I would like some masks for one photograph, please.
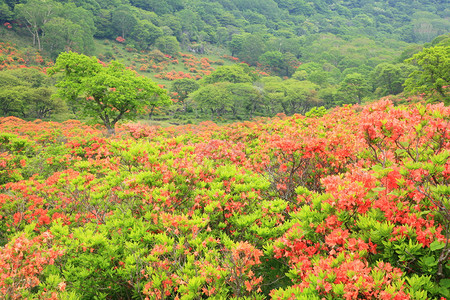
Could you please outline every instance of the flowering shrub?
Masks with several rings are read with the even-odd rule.
[[[41,298],[195,299],[199,298],[290,299],[445,299],[450,297],[449,192],[450,166],[450,110],[442,104],[395,106],[389,100],[381,100],[365,107],[345,107],[306,116],[279,117],[220,126],[211,122],[166,128],[129,124],[118,127],[116,137],[105,139],[104,128],[87,126],[77,121],[58,123],[37,121],[28,122],[15,118],[0,118],[0,291],[12,299]],[[181,59],[194,59],[190,54],[181,54]],[[202,60],[205,66],[213,62]]]

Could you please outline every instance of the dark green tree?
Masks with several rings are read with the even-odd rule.
[[[184,79],[180,79],[173,81],[170,91],[174,93],[176,93],[176,95],[174,96],[183,107],[183,111],[187,111],[188,109],[187,99],[189,95],[199,89],[200,87],[196,80],[188,78],[182,78]]]
[[[117,34],[125,39],[127,38],[128,33],[132,32],[134,28],[137,24],[137,20],[130,6],[123,5],[112,11],[112,24],[116,30]]]
[[[219,83],[209,84],[199,89],[190,95],[191,99],[197,104],[198,108],[202,110],[204,109],[210,111],[212,120],[216,116],[220,116],[233,106],[233,96],[229,88],[230,82],[217,82]]]
[[[64,111],[66,108],[65,103],[59,99],[53,98],[51,96],[53,92],[47,76],[43,73],[35,69],[20,68],[20,69],[8,70],[0,72],[0,111],[3,116],[13,115],[24,118],[37,118],[41,119],[50,117],[52,114]]]
[[[157,39],[163,35],[163,31],[158,27],[151,22],[147,20],[138,20],[136,25],[131,35],[136,42],[136,46],[142,49],[148,49],[150,45],[153,45]]]
[[[372,74],[373,85],[374,85],[376,94],[380,96],[393,95],[400,94],[403,90],[403,85],[407,77],[416,69],[414,66],[406,64],[395,64],[384,63],[377,65]]]
[[[361,104],[363,98],[369,94],[371,88],[369,84],[367,79],[361,74],[357,73],[353,73],[345,76],[344,80],[340,83],[339,90],[345,94],[350,99],[350,103],[354,102],[355,103]]]

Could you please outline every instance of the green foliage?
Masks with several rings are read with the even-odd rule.
[[[164,53],[173,56],[177,56],[180,51],[180,46],[178,40],[173,36],[160,36],[162,37],[158,37],[155,41],[155,47]]]
[[[96,119],[100,119],[110,133],[114,133],[115,124],[120,120],[133,118],[146,107],[150,107],[167,105],[170,101],[164,90],[159,87],[148,78],[141,77],[132,71],[127,69],[120,63],[113,61],[108,65],[104,66],[94,57],[89,57],[76,53],[71,52],[67,53],[62,53],[58,58],[54,67],[48,71],[50,75],[62,71],[62,78],[57,82],[58,94],[61,98],[66,99],[79,108],[82,113]]]
[[[403,85],[406,79],[416,68],[410,65],[401,63],[402,64],[395,64],[383,63],[376,66],[372,74],[373,85],[377,87],[376,93],[380,96],[395,95],[401,93],[403,90]]]
[[[137,24],[137,21],[132,11],[130,6],[123,5],[115,9],[111,14],[112,19],[111,21],[118,35],[125,39],[128,38],[128,33],[132,32],[134,28]]]
[[[45,74],[35,69],[24,69],[7,70],[0,73],[0,95],[1,111],[4,116],[14,115],[26,118],[39,118],[37,119],[47,118],[56,113],[63,112],[66,108],[65,103],[57,99],[51,97],[53,90],[50,85]]]
[[[213,72],[202,80],[206,84],[212,84],[221,82],[240,83],[251,83],[256,80],[256,76],[248,66],[243,64],[238,64],[240,65],[222,66],[219,67]]]
[[[430,94],[438,99],[442,100],[448,104],[450,100],[449,90],[450,80],[450,75],[448,71],[450,67],[450,46],[434,46],[436,47],[425,48],[421,52],[416,54],[406,62],[415,63],[421,68],[411,73],[409,77],[405,82],[405,90],[410,93],[421,93]]]
[[[339,86],[340,91],[344,92],[349,98],[354,98],[354,103],[362,104],[361,103],[364,96],[368,95],[370,90],[370,86],[367,79],[361,74],[357,73],[353,73],[345,76],[344,80],[340,84],[340,88]]]

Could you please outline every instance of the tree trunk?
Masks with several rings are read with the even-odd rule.
[[[150,111],[149,114],[149,120],[151,120],[153,115],[154,109],[156,107],[152,106]]]

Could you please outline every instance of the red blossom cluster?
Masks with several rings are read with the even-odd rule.
[[[0,288],[13,299],[32,297],[126,298],[169,299],[195,298],[308,299],[444,299],[450,295],[449,235],[450,131],[450,109],[440,104],[397,106],[385,99],[362,108],[349,106],[335,109],[322,116],[282,116],[220,126],[212,122],[163,128],[131,123],[119,126],[115,137],[105,137],[102,126],[88,126],[75,120],[62,123],[36,121],[29,122],[14,118],[0,118],[0,227],[2,246],[0,250]]]

